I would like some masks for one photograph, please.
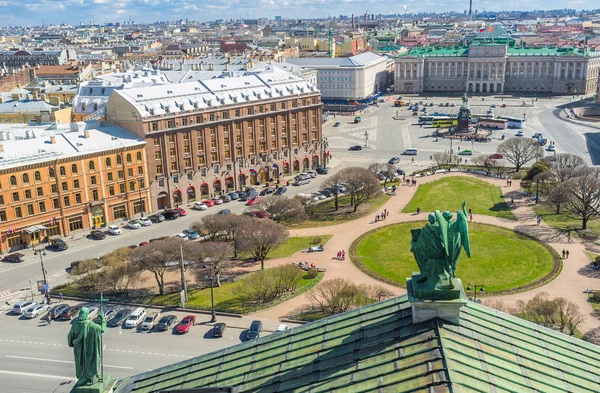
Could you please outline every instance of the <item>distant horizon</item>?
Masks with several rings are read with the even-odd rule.
[[[5,27],[14,26],[73,25],[88,24],[103,25],[107,23],[123,23],[131,21],[135,23],[145,24],[184,19],[202,22],[207,22],[216,20],[273,18],[277,16],[287,19],[324,19],[341,15],[360,17],[366,13],[375,15],[404,14],[405,10],[409,13],[430,12],[434,9],[439,13],[454,11],[458,13],[468,12],[469,6],[468,0],[462,2],[425,0],[420,2],[410,1],[401,4],[375,3],[365,0],[300,0],[290,1],[260,0],[256,1],[242,0],[218,0],[193,4],[186,0],[66,0],[59,2],[52,0],[24,0],[17,2],[0,0],[0,11],[4,16],[0,26]],[[525,2],[509,1],[475,1],[473,3],[473,11],[484,12],[552,11],[574,9],[578,12],[582,10],[599,10],[598,3],[590,0],[575,0],[568,3],[569,8],[564,8],[564,3],[553,0],[548,1],[534,0]]]

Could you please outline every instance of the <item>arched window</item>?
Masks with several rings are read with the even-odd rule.
[[[54,168],[50,168],[49,171],[49,176],[50,178],[54,178],[56,177]]]
[[[122,163],[122,159],[121,155],[117,155],[116,157],[116,161],[117,165],[121,165]]]
[[[111,161],[111,160],[108,156],[106,159],[106,167],[110,167],[112,166]]]
[[[10,179],[10,185],[13,186],[17,186],[17,183],[16,176],[11,176]]]
[[[25,175],[24,173],[22,177],[23,179],[23,183],[28,184],[29,182],[29,177],[27,173],[25,173]]]
[[[142,154],[141,152],[137,152],[136,157],[137,161],[142,161]]]
[[[61,166],[59,169],[60,176],[66,176],[66,171],[64,166]]]
[[[76,164],[72,164],[71,170],[72,172],[72,174],[76,174],[78,173],[77,166]]]
[[[89,170],[93,171],[94,169],[95,171],[95,165],[94,161],[89,161]]]
[[[127,154],[126,159],[127,163],[131,163],[132,161],[132,159],[131,154]]]
[[[35,181],[41,181],[41,175],[39,171],[36,171],[34,174]]]

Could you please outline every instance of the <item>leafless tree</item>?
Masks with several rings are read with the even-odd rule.
[[[578,176],[569,180],[565,183],[570,191],[568,199],[563,208],[575,217],[581,219],[582,223],[582,229],[586,230],[588,221],[597,218],[600,205],[600,170],[595,168],[587,168]]]
[[[513,137],[515,138],[510,138],[501,143],[498,148],[498,152],[504,155],[507,161],[508,161],[515,166],[515,171],[519,171],[523,165],[539,156],[543,152],[542,148],[538,142],[529,138],[525,138]]]
[[[488,159],[487,157],[483,155],[479,155],[472,158],[472,163],[478,166],[482,166],[482,167],[486,166]],[[436,152],[434,155],[434,161],[435,159],[435,154],[437,154]]]
[[[550,299],[547,292],[540,292],[532,299],[527,302],[521,301],[518,302],[519,309],[517,311],[523,318],[547,327],[563,332],[568,332],[568,334],[573,335],[578,325],[582,322],[584,318],[576,304],[563,297],[559,297]]]
[[[203,269],[207,266],[210,266],[212,274],[218,286],[221,287],[221,277],[232,264],[231,258],[233,247],[231,243],[227,242],[189,242],[185,244],[184,257],[187,260],[193,261],[195,269]]]
[[[131,258],[133,263],[141,270],[145,270],[150,272],[154,275],[160,295],[164,295],[164,276],[170,266],[167,262],[178,261],[180,253],[180,246],[183,241],[179,239],[170,238],[151,243],[145,246],[139,247],[133,251]]]
[[[376,174],[381,173],[384,177],[384,187],[386,187],[388,181],[392,181],[396,175],[396,168],[394,165],[387,163],[373,163],[369,165],[368,169],[376,173]]]
[[[286,227],[271,220],[267,220],[256,218],[250,218],[247,224],[243,227],[236,237],[236,241],[238,249],[249,253],[257,260],[261,261],[261,270],[264,269],[264,261],[271,250],[286,241],[288,237],[288,231]]]
[[[303,275],[303,271],[296,266],[290,265],[284,265],[251,274],[245,278],[235,291],[236,296],[245,304],[251,303],[255,305],[272,301],[296,290],[298,283]]]
[[[294,197],[300,202],[304,210],[308,217],[313,216],[316,211],[317,207],[317,201],[312,197],[298,196]]]
[[[339,198],[340,192],[338,188],[339,184],[344,182],[344,179],[340,171],[328,177],[321,185],[321,190],[329,189],[333,195],[334,199],[335,211],[339,210]]]
[[[350,281],[340,278],[334,278],[321,283],[307,293],[308,300],[325,315],[332,315],[348,311],[356,306],[360,293],[357,286]]]
[[[99,270],[99,267],[96,259],[88,259],[82,261],[76,266],[69,271],[70,277],[78,288],[85,292],[93,292],[100,287],[104,279],[103,276],[103,272]]]
[[[354,213],[360,205],[368,201],[379,193],[381,189],[379,182],[372,172],[364,168],[356,167],[349,167],[341,170],[338,174],[340,174],[343,180],[347,193],[350,197],[354,208]]]
[[[273,196],[275,195],[262,198],[258,203],[253,206],[254,210],[258,209],[267,212],[272,220],[279,223],[296,223],[304,221],[308,218],[301,201],[296,198],[289,198],[285,196]]]
[[[104,267],[104,281],[103,288],[107,288],[119,294],[126,294],[131,289],[143,281],[139,268],[128,260],[115,260]]]
[[[377,284],[372,285],[366,284],[359,284],[359,289],[362,294],[368,298],[375,301],[379,301],[393,297],[394,293],[385,287]]]
[[[449,165],[451,160],[451,156],[449,153],[445,152],[435,152],[433,155],[433,160],[438,168],[442,169],[441,168],[446,165]]]
[[[561,214],[561,206],[569,200],[570,196],[570,192],[568,184],[563,182],[561,183],[548,183],[547,198],[554,206],[556,214]]]
[[[195,230],[199,233],[208,236],[211,241],[217,241],[224,240],[228,235],[226,228],[227,224],[224,218],[226,215],[211,214],[203,217],[201,222],[194,222],[190,227]]]
[[[550,166],[550,172],[552,173],[553,177],[556,182],[561,183],[566,181],[573,177],[575,172],[577,172],[587,167],[586,163],[580,156],[564,153],[560,154],[556,154],[553,161],[551,161]]]

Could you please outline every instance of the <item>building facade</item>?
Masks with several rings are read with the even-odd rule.
[[[26,50],[22,49],[20,50],[4,51],[0,53],[0,64],[4,65],[5,67],[12,68],[27,66],[46,65],[61,65],[70,60],[76,60],[76,53],[74,49],[42,50]]]
[[[145,141],[115,126],[101,126],[97,121],[67,125],[23,126],[0,127],[0,250],[5,253],[42,242],[51,236],[66,236],[76,230],[103,227],[111,223],[149,211],[149,184],[146,164]]]
[[[600,67],[600,51],[595,51],[584,48],[561,48],[541,47],[531,48],[517,45],[505,34],[498,33],[490,39],[488,35],[480,35],[467,46],[430,48],[416,47],[396,58],[395,77],[395,89],[396,93],[449,92],[462,92],[490,94],[503,93],[558,94],[593,94],[598,80],[598,71]]]
[[[147,155],[153,208],[157,209],[198,200],[230,190],[238,190],[247,186],[278,179],[319,165],[327,158],[322,146],[322,114],[319,90],[305,81],[286,72],[263,73],[234,78],[221,78],[203,81],[119,90],[115,90],[107,102],[107,116],[109,121],[147,140]]]

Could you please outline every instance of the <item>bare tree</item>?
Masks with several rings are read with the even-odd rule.
[[[285,196],[268,196],[261,199],[258,203],[253,206],[254,210],[262,210],[268,213],[270,218],[274,221],[280,223],[284,222],[289,223],[296,223],[304,221],[308,218],[301,201],[296,198],[289,198]]]
[[[78,288],[85,292],[93,292],[100,287],[103,280],[103,274],[99,269],[96,259],[88,259],[82,261],[76,266],[69,271],[69,275]]]
[[[349,281],[341,278],[335,278],[324,281],[307,293],[307,299],[325,315],[332,315],[345,312],[355,307],[358,301],[357,298],[361,295],[356,285]]]
[[[373,163],[369,165],[368,169],[378,174],[382,174],[384,177],[384,187],[386,187],[388,181],[392,181],[396,175],[396,168],[394,165],[387,163]]]
[[[103,288],[109,288],[119,294],[126,294],[132,288],[142,282],[141,272],[138,267],[128,260],[116,260],[108,264],[104,269],[104,281]]]
[[[206,266],[210,266],[214,278],[218,286],[220,287],[221,283],[220,279],[223,274],[232,264],[231,258],[233,247],[229,242],[191,242],[185,244],[184,255],[184,259],[193,261],[196,269],[204,268]]]
[[[261,270],[264,270],[264,261],[271,250],[286,241],[288,237],[288,231],[286,227],[280,224],[270,220],[263,220],[256,218],[250,218],[247,224],[243,227],[236,237],[236,241],[238,249],[248,252],[257,260],[261,261]]]
[[[569,154],[563,153],[561,154],[557,154],[554,159],[550,164],[550,170],[556,182],[561,183],[566,181],[573,177],[574,173],[578,171],[587,167],[585,162],[580,156]]]
[[[227,224],[224,218],[225,215],[210,214],[203,217],[201,222],[194,222],[190,227],[196,230],[197,232],[208,236],[211,241],[215,241],[224,240],[228,235],[227,228],[226,230]]]
[[[366,284],[359,284],[359,289],[363,295],[372,300],[379,301],[393,297],[394,293],[386,287],[376,284],[372,285]]]
[[[570,198],[570,194],[569,185],[563,182],[564,183],[553,183],[548,186],[547,198],[554,206],[556,214],[561,214],[561,206],[567,202]]]
[[[314,197],[302,196],[297,195],[295,198],[300,202],[307,216],[313,216],[316,211],[317,206],[317,202]]]
[[[433,155],[433,161],[436,163],[437,167],[441,169],[444,165],[449,165],[451,161],[451,156],[449,153],[445,152],[435,152]]]
[[[479,155],[472,158],[472,163],[478,166],[482,166],[482,167],[486,166],[488,159],[487,157],[483,155]],[[435,159],[435,154],[437,154],[436,152],[434,155],[434,161]]]
[[[521,301],[518,302],[518,312],[523,318],[547,327],[563,332],[566,330],[568,334],[573,335],[578,325],[582,322],[584,318],[576,304],[563,297],[558,297],[551,300],[546,292],[540,292],[532,299],[527,302]]]
[[[598,217],[598,210],[600,207],[600,170],[595,168],[594,169],[588,168],[578,176],[567,181],[566,184],[570,191],[568,200],[564,205],[565,210],[575,217],[581,219],[582,223],[582,229],[586,230],[588,221]]]
[[[338,172],[329,177],[323,182],[321,186],[321,190],[329,189],[333,195],[334,199],[335,211],[339,210],[339,198],[340,192],[338,186],[341,183],[343,183],[343,178],[341,172]]]
[[[338,172],[344,180],[346,190],[351,199],[354,208],[353,211],[356,212],[358,206],[368,201],[379,193],[381,189],[379,182],[372,172],[364,168],[356,167],[348,167],[350,168],[345,168]]]
[[[168,262],[179,260],[180,248],[182,240],[170,238],[151,243],[148,245],[140,247],[134,250],[131,257],[132,261],[139,269],[149,271],[154,275],[160,295],[164,295],[164,276],[170,265]]]
[[[499,145],[498,152],[504,155],[505,159],[515,166],[515,171],[519,171],[524,164],[536,158],[542,153],[543,149],[538,142],[532,139],[513,137],[515,138],[510,138]]]

